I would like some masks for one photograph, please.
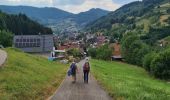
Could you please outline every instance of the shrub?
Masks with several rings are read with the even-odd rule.
[[[97,53],[95,48],[90,48],[88,51],[88,53],[91,57],[96,58]]]
[[[122,38],[121,43],[122,44],[121,47],[122,56],[124,57],[126,62],[131,63],[133,63],[134,59],[133,61],[134,57],[133,59],[132,54],[133,53],[131,49],[135,49],[130,47],[132,46],[130,45],[132,45],[134,41],[139,40],[139,39],[136,35],[132,34],[127,34],[129,35],[126,35]]]
[[[144,56],[143,62],[143,66],[145,69],[146,70],[150,72],[151,68],[150,70],[151,64],[151,63],[156,56],[157,54],[154,52],[150,52],[152,53],[148,53],[148,54]]]
[[[68,55],[72,55],[75,59],[77,57],[81,58],[82,56],[82,55],[79,49],[69,49],[71,50],[67,51]]]
[[[123,38],[122,41],[122,51],[123,57],[124,57],[126,62],[137,65],[142,66],[143,63],[143,59],[146,54],[150,51],[148,45],[147,45],[140,40],[136,35],[130,35],[128,36]]]
[[[155,60],[154,58],[151,64],[151,73],[156,77],[162,79],[170,79],[170,49],[168,49],[160,53],[159,54],[159,55],[155,57]]]
[[[1,31],[0,29],[0,45],[3,45],[4,47],[8,47],[12,46],[12,41],[13,37],[12,33],[4,30]]]
[[[96,57],[97,59],[108,60],[110,59],[112,54],[112,50],[110,49],[108,45],[105,45],[97,49],[97,53]]]
[[[106,44],[107,45],[104,45],[98,48],[90,48],[88,51],[89,55],[94,58],[105,60],[109,60],[111,58],[112,52],[111,48],[108,48],[110,47]]]

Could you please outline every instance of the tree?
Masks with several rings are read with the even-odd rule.
[[[170,49],[168,49],[164,51],[159,53],[159,55],[155,57],[151,63],[151,73],[156,77],[162,79],[170,79],[170,65],[169,67],[170,63]]]
[[[96,58],[99,59],[105,60],[109,60],[110,59],[112,55],[112,51],[109,47],[108,44],[106,44],[98,48],[96,52],[97,52]]]
[[[91,48],[88,50],[88,54],[93,58],[96,58],[97,52],[96,53],[96,48]]]
[[[7,47],[12,46],[12,42],[13,36],[11,32],[3,30],[1,31],[0,29],[0,44],[4,46],[5,47]]]
[[[143,60],[143,66],[145,69],[146,70],[150,72],[151,70],[151,63],[153,60],[157,55],[155,52],[150,52],[152,53],[148,53],[147,56],[146,54]]]
[[[150,50],[149,49],[148,45],[147,45],[140,40],[139,37],[133,34],[128,34],[130,35],[125,35],[128,37],[124,37],[122,40],[122,51],[123,57],[124,57],[126,62],[137,65],[142,66],[143,62],[143,59],[146,54],[149,53]]]
[[[125,58],[125,61],[129,63],[133,63],[133,59],[135,59],[131,57],[131,55],[132,51],[130,47],[131,47],[131,46],[134,41],[139,40],[139,36],[138,38],[137,35],[128,33],[126,36],[125,34],[121,41],[121,50],[123,58]]]

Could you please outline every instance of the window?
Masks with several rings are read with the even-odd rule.
[[[26,42],[26,39],[23,39],[23,42]]]
[[[36,42],[36,39],[34,39],[34,42]]]
[[[30,42],[33,42],[33,39],[30,39]]]
[[[29,39],[27,39],[27,42],[29,42]]]
[[[25,37],[21,39],[16,39],[15,42],[14,46],[15,44],[15,47],[22,48],[27,48],[36,47],[40,47],[40,38],[29,38]]]
[[[22,40],[21,38],[19,42],[22,42]]]
[[[16,42],[19,42],[19,39],[16,39]]]
[[[19,43],[18,47],[21,48],[22,48],[22,43]]]

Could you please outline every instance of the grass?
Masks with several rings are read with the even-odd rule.
[[[165,82],[160,80],[155,79],[149,75],[148,74],[145,70],[139,67],[119,62],[113,62],[97,60],[93,60],[91,61],[92,67],[92,72],[98,81],[109,93],[114,99],[119,100],[170,100],[170,83]]]
[[[59,63],[55,62],[49,62],[47,59],[40,57],[35,56],[21,52],[21,51],[10,48],[8,48],[4,50],[6,50],[8,54],[8,58],[7,61],[3,67],[3,68],[0,69],[0,100],[29,100],[34,99],[38,100],[43,99],[43,100],[47,98],[54,93],[54,92],[60,84],[64,77],[67,69],[66,65],[63,65]]]
[[[164,39],[164,40],[170,42],[170,36],[169,36],[165,38]]]

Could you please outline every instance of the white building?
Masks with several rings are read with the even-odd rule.
[[[22,50],[25,52],[48,52],[53,50],[54,43],[53,40],[53,35],[15,35],[13,41],[13,46]]]

